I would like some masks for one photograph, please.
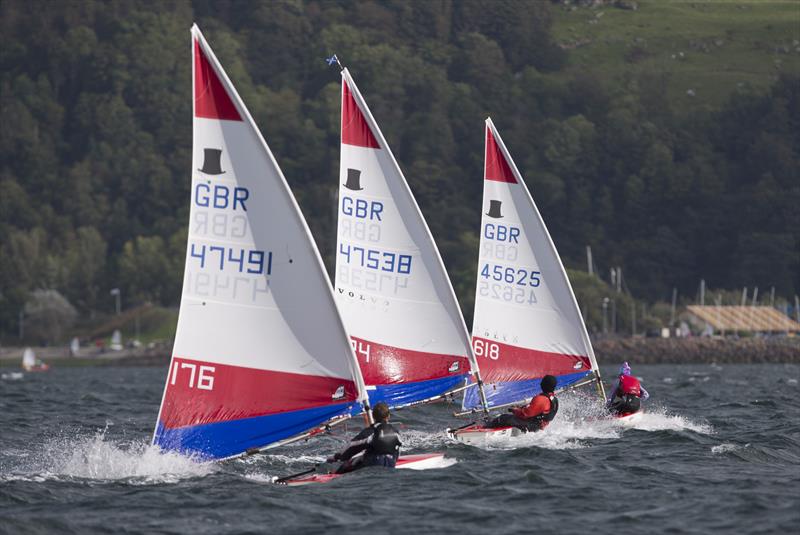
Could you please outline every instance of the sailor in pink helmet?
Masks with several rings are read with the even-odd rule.
[[[641,407],[641,401],[649,399],[649,394],[643,387],[638,379],[631,374],[631,369],[628,362],[624,362],[620,368],[618,377],[609,393],[607,401],[607,406],[612,413],[619,415],[631,414],[639,411]]]

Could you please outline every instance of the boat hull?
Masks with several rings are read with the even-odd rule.
[[[484,446],[489,439],[514,437],[523,434],[523,431],[514,427],[489,428],[478,425],[473,425],[462,429],[452,430],[448,430],[448,435],[452,438],[467,445],[478,446]]]
[[[37,365],[29,367],[23,367],[24,371],[31,373],[42,372],[44,372],[49,371],[50,367],[48,364],[39,364],[41,365]]]
[[[443,452],[435,452],[437,453],[420,454],[400,456],[396,464],[396,469],[422,470],[439,468],[446,465]],[[311,474],[287,480],[280,483],[287,486],[298,486],[319,483],[326,483],[348,474],[341,474],[329,473],[327,474]]]
[[[643,415],[643,411],[642,410],[632,413],[623,413],[612,416],[615,420],[626,425],[634,424],[638,422],[642,419]]]

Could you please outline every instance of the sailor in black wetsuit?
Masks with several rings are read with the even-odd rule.
[[[396,429],[388,422],[390,414],[388,406],[384,403],[378,403],[372,410],[374,424],[364,429],[353,438],[348,448],[328,459],[328,462],[344,461],[336,473],[345,473],[369,466],[382,466],[390,468],[394,468],[399,455],[401,443]],[[363,456],[353,457],[363,451]]]

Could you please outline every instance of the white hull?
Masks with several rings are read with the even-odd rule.
[[[396,467],[398,469],[422,470],[442,468],[452,465],[455,461],[451,459],[444,459],[444,453],[436,453],[401,456],[398,460]],[[348,474],[337,474],[333,473],[325,474],[320,474],[314,473],[282,481],[278,484],[289,486],[299,486],[320,483],[326,483]]]
[[[485,446],[489,439],[494,439],[515,437],[523,434],[523,431],[513,427],[508,427],[493,429],[476,426],[472,426],[467,428],[452,431],[448,430],[448,434],[451,438],[468,445],[480,447]]]
[[[643,416],[643,411],[638,411],[638,412],[630,414],[623,416],[619,416],[615,417],[616,421],[623,425],[634,425],[642,420]]]

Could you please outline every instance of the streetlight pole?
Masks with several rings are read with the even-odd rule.
[[[115,296],[116,314],[117,315],[119,316],[121,312],[121,292],[119,288],[114,288],[110,291],[110,295],[111,295]]]
[[[615,336],[616,332],[616,322],[617,318],[616,311],[616,304],[614,299],[611,299],[612,313],[612,321],[611,323],[612,327],[611,331]]]
[[[602,303],[603,317],[602,324],[602,328],[603,334],[607,334],[607,310],[609,301],[609,297],[604,297]]]

